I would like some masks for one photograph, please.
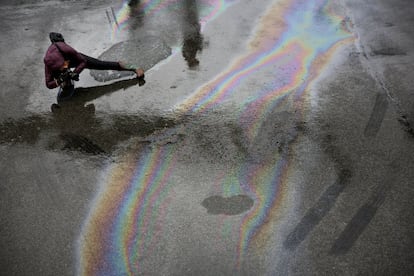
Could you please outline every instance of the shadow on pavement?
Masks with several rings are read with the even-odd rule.
[[[77,88],[73,99],[60,105],[60,108],[54,113],[35,114],[16,120],[9,119],[0,123],[0,144],[34,144],[39,143],[50,150],[58,150],[75,151],[83,153],[83,154],[109,156],[120,142],[125,141],[134,137],[144,137],[152,133],[156,130],[171,126],[176,123],[171,119],[145,114],[116,114],[100,113],[97,117],[95,113],[95,105],[87,103],[100,97],[136,85],[139,80],[135,77],[134,79],[124,80],[102,86],[83,88]]]

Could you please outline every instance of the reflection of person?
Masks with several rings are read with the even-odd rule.
[[[190,68],[194,68],[199,64],[199,60],[196,58],[197,52],[202,50],[203,37],[200,32],[201,28],[197,9],[197,0],[186,0],[183,2],[184,8],[184,13],[183,34],[183,40],[182,54],[187,63]]]
[[[60,75],[65,72],[70,68],[74,68],[73,72],[70,72],[70,78],[74,80],[79,80],[79,75],[85,68],[89,69],[102,70],[132,71],[136,73],[137,77],[143,80],[144,76],[144,71],[140,68],[133,68],[126,66],[123,62],[103,61],[93,58],[78,52],[70,46],[65,43],[63,36],[59,33],[52,32],[48,35],[52,43],[49,47],[44,58],[45,68],[45,77],[46,85],[50,90],[59,86],[64,86],[64,81]]]

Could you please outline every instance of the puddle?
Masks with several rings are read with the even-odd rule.
[[[159,62],[169,57],[172,53],[171,48],[160,38],[153,36],[144,36],[120,42],[114,45],[97,58],[101,60],[112,61],[122,61],[132,68],[139,67],[146,71],[151,68]],[[129,71],[91,70],[90,73],[95,80],[102,82],[118,79],[128,76],[134,75],[134,72]]]
[[[238,195],[229,197],[216,196],[212,196],[207,198],[202,201],[202,206],[206,208],[208,213],[216,215],[222,214],[227,215],[237,215],[247,211],[253,206],[254,202],[251,198],[246,195]]]

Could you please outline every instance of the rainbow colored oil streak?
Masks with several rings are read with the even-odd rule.
[[[272,72],[274,79],[260,86],[241,102],[238,118],[248,148],[260,135],[260,130],[268,114],[288,99],[292,99],[299,111],[304,113],[305,97],[310,85],[330,61],[338,47],[352,42],[354,38],[346,27],[346,20],[334,13],[334,0],[278,0],[270,7],[259,23],[248,50],[215,78],[201,87],[176,108],[184,114],[195,116],[206,113],[229,100],[242,90],[245,83],[249,78],[261,78],[264,72]],[[99,195],[84,227],[81,242],[80,273],[86,275],[134,275],[140,272],[140,260],[144,254],[149,255],[157,242],[157,236],[162,235],[162,223],[169,200],[173,200],[169,195],[171,180],[177,160],[175,145],[158,145],[153,148],[140,148],[125,162],[110,169],[107,176],[105,188]],[[234,251],[234,263],[235,271],[242,269],[244,260],[252,249],[265,247],[266,237],[278,234],[272,232],[268,222],[276,220],[278,207],[282,204],[285,187],[291,166],[288,153],[275,151],[274,155],[265,157],[260,160],[242,162],[238,167],[229,172],[224,172],[217,177],[218,181],[212,188],[216,194],[227,196],[243,193],[254,199],[254,206],[247,212],[240,216],[240,225],[229,227],[225,217],[219,217],[223,222],[223,229],[220,235],[238,235],[238,244]],[[293,126],[288,136],[294,141],[298,135]],[[161,7],[161,1],[144,1],[144,3],[157,3],[151,7]],[[216,1],[216,11],[222,1]],[[165,6],[172,1],[164,1]]]
[[[143,252],[150,253],[157,239],[157,235],[161,234],[161,222],[165,209],[165,205],[169,203],[168,196],[169,187],[168,183],[169,177],[173,171],[175,162],[174,149],[170,145],[154,149],[150,148],[142,149],[141,156],[137,161],[132,155],[123,163],[111,169],[110,178],[106,190],[99,195],[95,204],[96,208],[90,216],[89,224],[85,230],[81,242],[82,254],[80,275],[136,275],[140,271],[139,260],[142,256]]]
[[[305,92],[309,85],[319,74],[330,60],[338,46],[352,42],[354,37],[347,28],[345,19],[335,14],[333,10],[332,1],[326,0],[307,1],[280,1],[268,11],[251,43],[250,51],[236,60],[222,73],[213,80],[200,88],[183,103],[178,107],[183,113],[198,114],[208,111],[224,103],[242,89],[244,81],[257,75],[266,70],[274,70],[275,81],[258,88],[244,103],[239,115],[239,123],[243,127],[247,143],[254,143],[260,132],[260,128],[267,115],[288,97],[293,96],[295,105],[302,111]],[[253,209],[244,216],[240,228],[240,236],[236,259],[237,268],[239,268],[253,238],[264,232],[262,228],[264,224],[271,216],[280,202],[282,187],[288,174],[289,166],[289,160],[287,155],[282,153],[278,158],[270,158],[260,165],[246,163],[237,171],[233,173],[233,177],[237,178],[245,193],[251,196],[256,201]],[[289,135],[294,140],[297,135],[294,127]]]
[[[121,7],[115,14],[115,19],[112,19],[113,21],[111,25],[111,39],[114,40],[119,33],[127,29],[131,20],[131,18],[134,14],[133,10],[139,10],[145,17],[154,16],[158,12],[164,11],[166,9],[174,7],[180,5],[181,0],[148,0],[140,1],[137,7],[132,8],[128,3],[129,1],[124,0]],[[200,9],[200,20],[201,28],[203,28],[206,23],[214,19],[218,16],[224,11],[232,4],[237,0],[199,0],[201,1],[196,1]]]

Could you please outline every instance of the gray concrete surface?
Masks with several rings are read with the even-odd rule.
[[[119,1],[0,1],[1,25],[0,160],[0,275],[409,275],[414,273],[413,177],[414,131],[413,66],[414,62],[414,4],[406,0],[355,1],[350,0],[306,1],[283,0],[233,1],[131,1],[130,7]],[[77,85],[77,96],[57,113],[52,113],[49,106],[56,101],[56,90],[48,90],[44,84],[43,56],[49,44],[49,31],[62,32],[69,45],[90,56],[117,58],[146,69],[146,84],[140,87],[136,79],[110,71],[112,81],[101,83],[85,69]],[[145,43],[133,47],[134,43],[145,39]]]

